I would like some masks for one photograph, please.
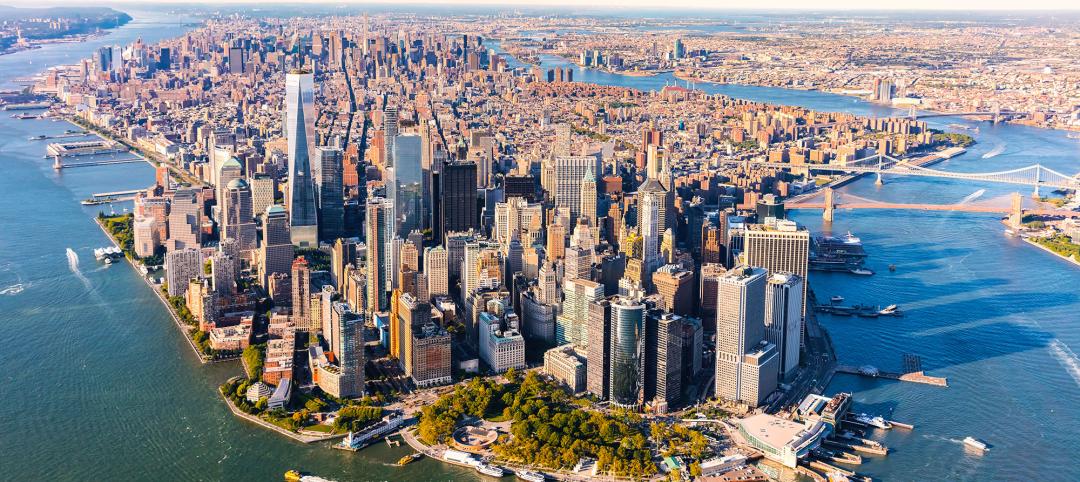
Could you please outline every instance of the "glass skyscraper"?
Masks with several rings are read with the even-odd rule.
[[[306,247],[318,247],[317,207],[315,187],[312,174],[311,161],[316,140],[314,124],[315,120],[313,74],[307,71],[296,70],[286,74],[286,87],[285,133],[288,143],[288,192],[287,207],[290,218],[290,231],[292,243],[297,246]]]
[[[611,304],[611,329],[610,338],[611,372],[610,381],[611,401],[614,405],[625,408],[636,408],[640,406],[643,391],[644,373],[642,365],[644,361],[643,346],[645,335],[645,306],[638,301],[625,298],[620,298]]]
[[[420,135],[397,135],[393,141],[392,170],[392,183],[388,188],[395,211],[395,233],[400,237],[404,238],[414,230],[421,230],[424,216],[423,204],[422,144]]]

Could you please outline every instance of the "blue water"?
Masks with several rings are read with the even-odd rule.
[[[942,388],[838,375],[827,392],[853,391],[856,409],[915,424],[916,430],[875,434],[894,451],[887,457],[870,457],[856,470],[882,480],[1080,480],[1080,467],[1068,462],[1068,447],[1080,447],[1080,308],[1080,268],[1004,234],[997,215],[963,213],[868,210],[839,212],[832,226],[824,226],[819,212],[793,212],[791,217],[816,232],[855,233],[864,241],[874,277],[814,272],[809,281],[819,296],[843,295],[849,304],[901,304],[905,317],[873,319],[821,316],[833,339],[841,362],[852,365],[870,364],[899,372],[902,353],[918,354],[927,373],[948,378],[950,387]],[[1018,168],[1038,163],[1066,174],[1080,173],[1080,142],[1059,131],[938,117],[929,123],[940,129],[954,123],[979,127],[976,144],[964,154],[933,167],[960,172],[991,172]],[[1006,199],[1014,190],[1029,195],[1027,187],[946,179],[892,176],[880,187],[867,178],[839,190],[864,198],[897,203],[956,203],[971,195],[974,201],[1008,205]],[[698,83],[695,88],[711,93],[765,102],[864,115],[896,115],[902,112],[842,95],[776,88]],[[653,90],[676,83],[670,73],[649,77],[630,77],[579,67],[559,57],[541,56],[543,66],[573,68],[575,81]],[[961,442],[968,435],[986,440],[993,448],[983,456],[967,454]]]
[[[72,126],[60,122],[15,120],[0,115],[0,325],[8,335],[0,339],[0,473],[5,480],[275,480],[288,468],[299,468],[339,480],[460,480],[473,474],[427,459],[400,470],[385,466],[408,451],[378,445],[356,455],[295,443],[231,417],[214,393],[214,386],[240,371],[236,365],[200,365],[154,296],[126,264],[104,267],[93,260],[91,249],[109,243],[91,219],[101,207],[82,207],[77,202],[91,193],[136,188],[153,182],[149,165],[131,164],[54,172],[42,157],[44,143],[26,140],[31,135],[59,133]],[[814,273],[810,282],[820,295],[842,294],[852,303],[900,304],[907,315],[899,319],[822,318],[833,336],[841,362],[897,369],[903,352],[919,354],[928,373],[949,377],[949,389],[838,376],[828,391],[853,390],[857,408],[916,424],[915,432],[891,431],[882,439],[895,450],[886,458],[872,458],[858,469],[880,480],[1080,480],[1070,449],[1080,446],[1080,321],[1080,269],[1004,235],[994,215],[889,211],[839,211],[833,232],[853,231],[863,239],[876,275],[868,278]],[[976,171],[1009,169],[1039,162],[1066,173],[1080,172],[1080,143],[1057,131],[982,123],[976,147],[936,168]],[[141,36],[147,42],[182,34],[184,28],[157,12],[131,12],[136,21],[98,40],[0,56],[0,86],[55,64],[76,62],[103,44],[126,44]],[[1007,196],[1015,187],[940,179],[895,177],[879,188],[865,180],[843,189],[861,197],[900,202],[956,202],[984,188],[980,201]],[[886,114],[888,109],[843,96],[781,89],[697,84],[699,88],[750,99],[862,114]],[[643,88],[661,88],[671,77],[632,78],[581,70],[576,80]],[[984,456],[967,456],[958,441],[969,434],[987,440],[994,448]],[[803,211],[792,216],[814,230],[822,230],[819,214]],[[1003,145],[1001,154],[985,159],[980,156]],[[79,261],[68,260],[69,248]]]

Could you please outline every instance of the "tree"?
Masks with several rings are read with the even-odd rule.
[[[260,412],[265,410],[267,408],[268,404],[268,398],[266,397],[261,397],[255,405],[255,409]]]

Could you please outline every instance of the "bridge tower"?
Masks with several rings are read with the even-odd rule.
[[[826,187],[824,190],[824,205],[823,218],[825,222],[831,223],[834,219],[834,210],[835,206],[834,199],[834,190],[830,187]]]
[[[884,169],[883,164],[884,160],[882,155],[879,153],[877,157],[878,159],[878,170],[876,174],[875,185],[879,186],[883,186],[883,177],[882,170]]]
[[[1023,222],[1022,197],[1019,192],[1013,192],[1011,199],[1011,214],[1009,215],[1008,222],[1011,227],[1015,228],[1019,228]]]
[[[1035,185],[1032,197],[1037,200],[1040,199],[1040,189],[1041,177],[1042,171],[1041,164],[1036,164],[1035,175]]]
[[[54,158],[54,162],[52,167],[56,170],[60,170],[64,167],[61,158],[61,156],[55,154]]]

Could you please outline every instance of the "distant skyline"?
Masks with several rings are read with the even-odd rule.
[[[186,1],[162,0],[122,1],[96,3],[83,0],[68,0],[38,2],[26,0],[0,0],[0,4],[26,8],[63,5],[77,6],[100,5],[121,7],[154,4],[201,4],[225,6],[234,5],[290,5],[311,4],[334,5],[375,5],[482,6],[486,8],[503,6],[509,9],[520,7],[556,7],[583,10],[598,10],[607,7],[632,8],[656,10],[668,9],[761,11],[766,10],[827,10],[864,12],[871,11],[961,11],[965,10],[984,11],[1080,11],[1080,2],[1073,0],[1031,0],[1024,2],[1009,0],[954,0],[947,2],[936,0],[911,0],[902,4],[882,4],[872,5],[860,0],[818,0],[811,2],[800,0],[763,0],[752,2],[741,0],[676,0],[659,3],[654,0],[593,0],[586,4],[563,0],[397,0],[393,2],[357,0],[331,1],[281,0],[230,0],[223,2],[204,0]]]

